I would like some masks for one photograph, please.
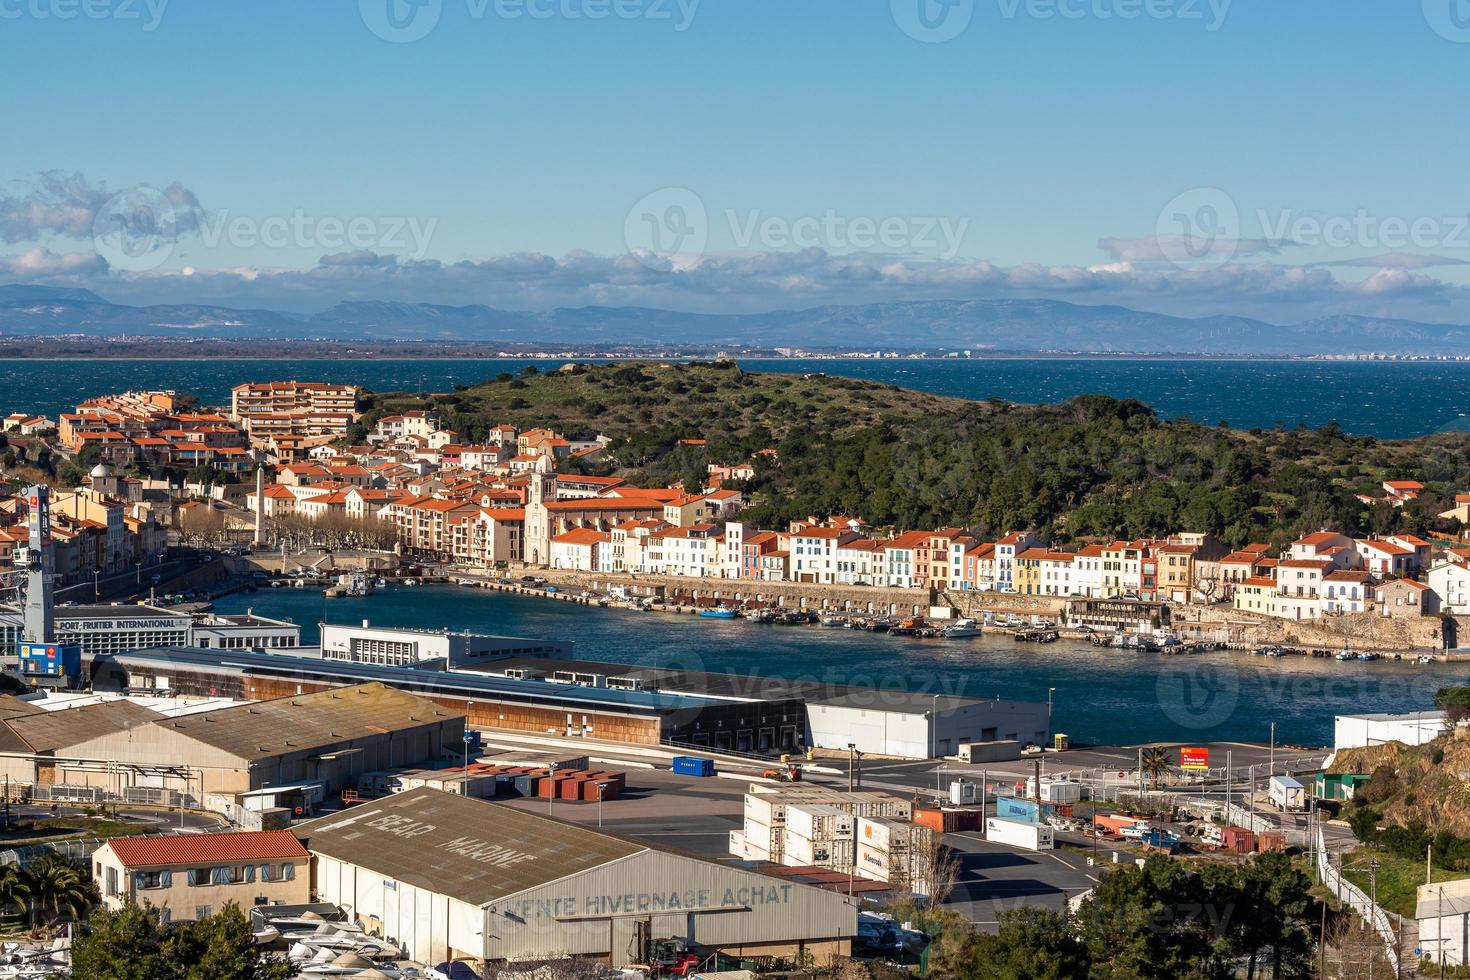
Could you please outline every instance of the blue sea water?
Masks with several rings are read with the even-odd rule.
[[[1078,394],[1099,393],[1145,401],[1167,417],[1186,417],[1210,425],[1223,421],[1240,428],[1305,425],[1313,428],[1334,420],[1349,432],[1385,438],[1403,438],[1466,428],[1470,406],[1470,362],[1358,362],[1111,359],[839,360],[778,359],[742,361],[749,370],[796,373],[825,372],[973,399],[997,398],[1028,403],[1059,401]],[[552,370],[564,362],[487,359],[441,360],[303,360],[213,359],[209,360],[13,360],[0,362],[0,415],[19,410],[52,416],[71,409],[80,399],[130,388],[172,389],[194,393],[210,405],[228,403],[230,387],[246,381],[325,380],[359,384],[376,391],[441,392],[535,365]]]
[[[226,596],[215,605],[223,613],[253,612],[290,619],[303,626],[303,643],[317,643],[322,622],[473,631],[574,641],[578,658],[921,692],[1045,701],[1053,687],[1055,729],[1087,743],[1132,744],[1153,741],[1267,741],[1274,721],[1279,744],[1330,745],[1335,713],[1429,710],[1437,687],[1467,682],[1465,667],[1391,662],[1364,663],[1305,658],[1259,658],[1233,652],[1177,657],[1119,652],[1067,640],[1040,647],[997,635],[962,641],[927,641],[819,627],[787,627],[608,609],[452,586],[394,588],[364,599],[326,599],[314,591],[281,589]]]

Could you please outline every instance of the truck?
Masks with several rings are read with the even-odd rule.
[[[700,777],[711,777],[715,775],[715,765],[713,760],[701,757],[685,756],[673,757],[671,768],[674,773],[679,774]]]
[[[1027,850],[1036,851],[1052,849],[1055,845],[1053,829],[1044,825],[990,816],[986,821],[986,836],[989,841]]]
[[[1269,798],[1272,804],[1282,811],[1291,811],[1300,812],[1306,809],[1305,798],[1305,790],[1302,784],[1291,776],[1271,776],[1269,788]]]

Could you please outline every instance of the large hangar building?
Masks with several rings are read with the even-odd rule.
[[[421,788],[327,816],[294,828],[313,856],[313,889],[320,899],[344,906],[367,928],[405,947],[411,957],[430,963],[459,958],[491,962],[523,962],[574,956],[602,960],[614,968],[646,960],[652,942],[679,937],[697,952],[745,956],[811,957],[820,964],[850,953],[857,908],[845,895],[763,874],[746,867],[697,859],[506,806]]]

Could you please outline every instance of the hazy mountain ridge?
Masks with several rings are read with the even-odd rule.
[[[683,347],[800,347],[812,349],[947,349],[1239,355],[1296,355],[1387,352],[1415,355],[1470,355],[1470,327],[1353,315],[1334,315],[1287,326],[1236,316],[1181,317],[1138,311],[1119,306],[1086,306],[1050,300],[941,300],[821,307],[754,314],[696,314],[637,307],[561,308],[543,312],[514,312],[483,305],[456,306],[386,301],[346,301],[307,318],[265,309],[240,309],[202,304],[178,304],[137,307],[111,303],[89,290],[27,285],[0,286],[0,336],[185,336],[218,338],[549,343],[594,347],[673,345]]]

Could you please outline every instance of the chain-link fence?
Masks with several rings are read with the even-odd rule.
[[[1387,955],[1395,975],[1399,975],[1400,967],[1398,948],[1399,938],[1384,910],[1372,902],[1368,895],[1342,875],[1330,862],[1323,832],[1318,828],[1315,838],[1317,871],[1324,885],[1340,900],[1349,906],[1361,917],[1370,924],[1385,944]]]

